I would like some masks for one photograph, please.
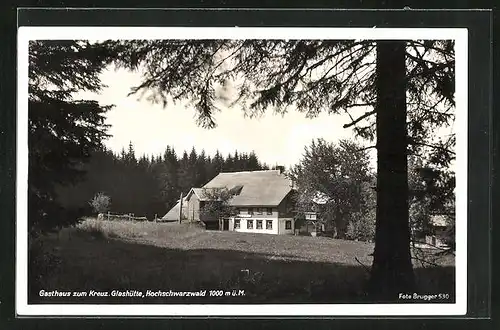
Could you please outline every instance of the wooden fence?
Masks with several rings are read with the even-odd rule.
[[[135,217],[133,213],[125,214],[112,214],[109,212],[105,214],[101,213],[98,216],[98,220],[119,221],[148,221],[147,217]]]

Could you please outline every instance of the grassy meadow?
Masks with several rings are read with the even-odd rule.
[[[112,221],[99,221],[89,218],[78,225],[41,238],[36,242],[37,266],[30,266],[30,287],[29,303],[36,303],[261,303],[321,303],[366,302],[364,286],[372,260],[373,244],[322,237],[286,236],[231,232],[209,231],[194,225],[171,223]],[[455,269],[453,255],[441,255],[435,252],[415,255],[419,260],[413,261],[420,291],[426,294],[447,292],[454,300]],[[244,296],[189,297],[40,297],[39,290],[78,291],[148,290],[176,291],[221,290],[225,291],[244,290]]]

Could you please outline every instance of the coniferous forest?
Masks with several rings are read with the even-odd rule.
[[[212,156],[206,154],[204,150],[198,151],[193,147],[190,152],[184,151],[178,154],[172,146],[167,146],[163,154],[149,157],[145,155],[137,156],[132,143],[130,143],[128,149],[116,154],[109,150],[104,149],[93,153],[89,162],[82,165],[85,175],[81,180],[74,185],[57,187],[57,193],[62,205],[72,208],[84,208],[86,213],[92,212],[88,202],[96,194],[100,192],[111,198],[110,212],[115,213],[132,213],[137,216],[146,216],[150,221],[156,216],[161,217],[178,201],[181,191],[184,195],[193,187],[201,187],[221,172],[260,170],[269,169],[268,165],[261,162],[254,152],[246,153],[235,152],[224,156],[218,151]]]

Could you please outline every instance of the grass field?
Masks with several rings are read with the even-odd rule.
[[[284,236],[230,232],[207,231],[195,226],[163,223],[137,222],[100,221],[89,218],[77,227],[65,229],[41,239],[39,247],[47,263],[30,270],[39,280],[30,284],[30,303],[74,302],[127,303],[246,303],[250,302],[271,303],[291,303],[362,302],[366,301],[363,288],[372,260],[373,244],[320,237]],[[246,295],[237,297],[158,297],[154,298],[86,297],[39,297],[40,289],[47,291],[97,291],[126,290],[153,291],[244,290]],[[414,262],[418,285],[423,294],[448,292],[454,300],[454,261],[452,256],[439,257],[426,254],[425,259],[431,263]]]

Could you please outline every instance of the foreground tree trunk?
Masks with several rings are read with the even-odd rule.
[[[378,41],[377,46],[377,55],[376,78],[377,100],[376,108],[377,116],[376,132],[377,136],[378,165],[377,172],[377,200],[376,227],[374,257],[368,290],[371,297],[380,300],[397,300],[399,293],[410,292],[414,289],[415,283],[410,251],[410,239],[408,201],[406,106],[406,96],[405,41]]]

